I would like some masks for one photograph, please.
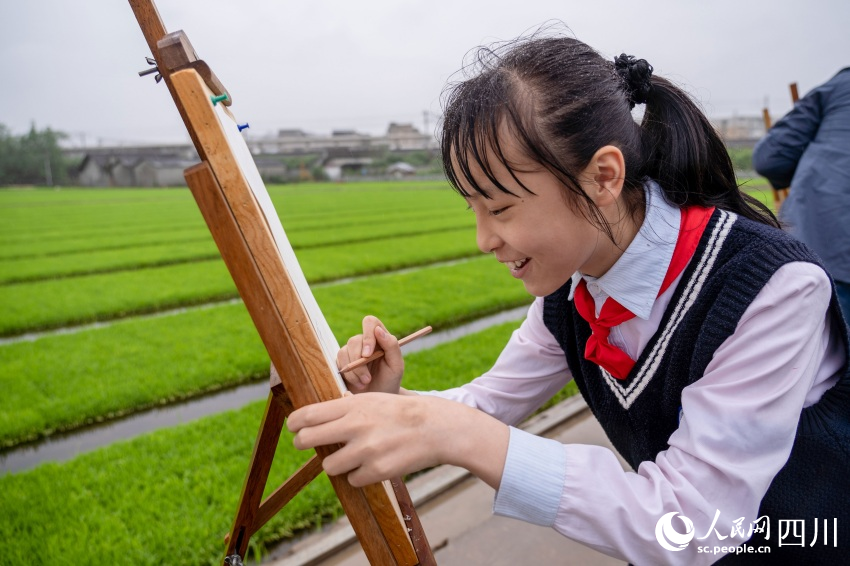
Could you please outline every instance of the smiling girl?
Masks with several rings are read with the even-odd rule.
[[[843,530],[835,540],[848,541],[850,491],[844,487],[850,467],[850,380],[847,333],[829,277],[812,251],[779,230],[774,215],[739,190],[725,147],[703,114],[682,90],[654,74],[646,61],[623,55],[611,62],[572,37],[534,37],[494,50],[480,50],[475,75],[451,89],[444,116],[442,151],[448,178],[476,215],[478,247],[492,255],[537,298],[490,372],[457,389],[419,394],[400,387],[404,366],[397,341],[375,317],[364,318],[363,334],[353,337],[337,356],[340,366],[382,347],[385,357],[345,375],[353,396],[296,410],[287,421],[299,449],[341,442],[344,447],[323,461],[328,474],[344,474],[358,486],[443,463],[465,467],[496,489],[494,512],[545,526],[609,555],[640,564],[711,563],[723,555],[700,553],[697,541],[675,552],[656,541],[656,524],[671,512],[690,519],[702,545],[724,545],[732,551],[752,534],[751,546],[770,545],[769,563],[815,563],[847,555],[823,531],[825,518]],[[617,450],[634,470],[624,472],[613,452],[599,446],[566,445],[513,428],[572,379]],[[805,546],[787,538],[782,542],[782,521],[805,521]],[[772,523],[767,537],[747,527],[765,515]],[[724,560],[758,561],[767,555],[730,553]],[[636,104],[646,104],[640,125],[630,114]],[[732,536],[737,523],[745,535]],[[822,541],[812,530],[820,524]]]

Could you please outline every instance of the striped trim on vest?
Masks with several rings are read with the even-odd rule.
[[[661,330],[662,334],[639,369],[637,376],[625,385],[604,369],[600,368],[604,380],[623,408],[627,410],[644,390],[649,381],[653,379],[667,350],[671,338],[699,294],[708,274],[712,269],[718,253],[722,247],[731,228],[737,218],[736,214],[721,210],[719,218],[710,234],[705,252],[700,256],[698,265],[686,283],[685,290],[680,297],[666,326]]]

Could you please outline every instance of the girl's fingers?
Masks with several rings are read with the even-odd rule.
[[[297,433],[306,427],[314,427],[338,420],[348,412],[347,403],[353,398],[349,396],[345,396],[341,398],[320,403],[311,404],[300,408],[292,412],[289,416],[286,421],[287,428],[292,432]],[[307,447],[317,446],[322,444],[315,444]]]
[[[359,359],[359,354],[362,350],[363,339],[363,335],[358,335],[349,339],[345,347],[341,348],[337,354],[337,367],[341,368],[353,361]],[[371,374],[367,365],[365,365],[343,374],[343,378],[348,385],[349,389],[357,392],[365,390],[372,378]]]
[[[457,403],[427,396],[406,396],[383,393],[368,393],[363,395],[354,395],[301,408],[291,414],[287,422],[288,429],[295,432],[294,446],[299,449],[304,449],[330,445],[341,446],[323,459],[323,467],[329,475],[346,475],[351,484],[357,487],[443,463],[444,457],[442,452],[447,449],[461,454],[452,455],[451,463],[484,462],[475,464],[489,474],[489,467],[495,461],[499,471],[488,484],[498,486],[505,453],[496,453],[494,458],[488,458],[489,453],[469,452],[468,443],[455,444],[458,448],[451,448],[452,443],[446,441],[452,431],[481,430],[481,438],[499,437],[488,427],[485,431],[478,423],[482,417],[504,429],[504,443],[506,452],[508,431],[507,426],[476,410]],[[481,445],[489,451],[488,442],[475,442]]]
[[[356,460],[349,454],[350,450],[346,450],[345,445],[343,447],[324,458],[322,463],[322,467],[328,475],[333,476],[344,474],[356,469],[360,466],[360,462]]]
[[[360,357],[369,357],[375,350],[376,342],[375,333],[375,329],[384,326],[378,318],[371,315],[364,317],[362,324],[363,332],[363,342]]]
[[[378,396],[350,396],[301,408],[290,415],[287,425],[291,431],[296,432],[293,442],[295,447],[301,450],[326,445],[342,445],[324,458],[322,465],[327,474],[332,476],[347,475],[350,483],[357,487],[367,485],[397,474],[396,470],[406,470],[404,459],[398,457],[405,452],[394,449],[401,442],[404,446],[416,445],[410,440],[411,431],[399,421],[399,417],[408,414],[398,406],[405,400],[397,396],[387,398],[383,393]],[[393,407],[384,411],[389,406]]]
[[[382,327],[375,328],[375,335],[377,340],[377,344],[384,350],[384,362],[391,367],[399,367],[403,362],[400,347],[398,344],[398,339],[387,331]]]
[[[384,478],[381,473],[373,469],[373,465],[368,465],[363,460],[360,454],[346,446],[343,447],[324,458],[322,462],[322,466],[325,472],[330,476],[337,476],[347,474],[347,478],[350,484],[354,487],[361,487],[382,481]]]
[[[352,337],[337,354],[337,364],[340,369],[353,362],[382,350],[384,355],[379,359],[344,373],[343,378],[349,390],[355,393],[360,393],[368,391],[398,393],[401,377],[403,373],[404,365],[397,339],[387,331],[379,319],[373,316],[366,316],[362,321],[363,334]]]
[[[359,359],[359,354],[362,350],[363,346],[363,335],[355,335],[349,339],[344,347],[340,349],[337,355],[337,361],[340,368],[357,359]]]

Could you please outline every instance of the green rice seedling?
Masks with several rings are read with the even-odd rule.
[[[320,215],[354,218],[380,210],[390,210],[401,213],[405,211],[443,210],[452,205],[463,208],[460,198],[451,191],[445,180],[423,183],[396,182],[374,183],[358,183],[334,185],[320,184],[273,186],[267,188],[277,211],[285,225]]]
[[[177,401],[206,392],[264,378],[268,375],[268,357],[243,305],[235,304],[216,308],[205,308],[167,317],[129,320],[112,326],[68,335],[59,335],[32,342],[21,342],[0,347],[0,388],[3,392],[4,408],[0,415],[0,446],[115,417],[159,404]]]
[[[31,331],[104,320],[236,297],[237,292],[222,261],[216,259],[183,264],[159,266],[143,269],[3,285],[0,297],[0,336],[9,336]],[[298,255],[306,277],[314,282],[379,272],[469,256],[477,253],[473,232],[469,230],[456,230],[376,241],[302,250]],[[216,254],[207,247],[207,256]]]
[[[223,538],[231,524],[263,408],[263,402],[108,446],[61,464],[46,464],[27,472],[0,477],[0,531],[16,542],[6,548],[3,558],[11,563],[58,564],[86,562],[93,556],[109,564],[155,564],[188,565],[220,563],[224,547]],[[457,386],[488,369],[517,323],[507,323],[433,349],[407,356],[406,386],[413,388]],[[323,474],[252,537],[250,556],[258,559],[269,545],[305,530],[314,529],[340,513],[340,506]],[[284,430],[277,451],[266,495],[311,455],[294,449],[291,435]]]
[[[401,336],[430,324],[436,328],[455,326],[471,320],[529,303],[531,299],[521,283],[511,278],[504,266],[489,257],[482,256],[451,265],[433,266],[407,272],[386,274],[360,279],[349,284],[316,289],[315,294],[326,317],[333,322],[333,329],[338,338],[345,338],[361,332],[362,315],[372,314],[381,318],[391,331]],[[487,280],[487,285],[475,284]]]
[[[19,246],[19,254],[7,250],[7,255],[0,258],[0,284],[149,267],[216,258],[219,253],[207,229],[162,231],[158,234],[130,235],[64,240]],[[420,213],[417,217],[386,223],[374,218],[371,224],[326,225],[320,228],[287,232],[291,245],[300,251],[306,248],[327,247],[379,241],[385,245],[394,245],[399,238],[432,234],[438,237],[446,231],[465,229],[472,235],[474,222],[470,215],[453,216],[449,215],[427,217]],[[142,235],[149,243],[142,244]],[[470,237],[467,242],[474,244],[474,240]],[[373,255],[382,257],[385,253]]]
[[[4,191],[0,196],[0,258],[8,259],[101,249],[113,249],[183,240],[186,229],[207,233],[200,213],[187,189],[87,190],[62,189],[58,190]],[[447,189],[446,182],[422,183],[374,183],[351,185],[306,185],[269,187],[270,193],[288,230],[320,230],[327,234],[348,223],[376,229],[383,235],[393,235],[398,231],[385,225],[393,222],[407,227],[431,220],[440,221],[439,228],[459,226],[456,222],[449,225],[445,223],[446,212],[451,212],[468,223],[472,216],[462,214],[461,201]],[[351,241],[351,234],[346,234],[334,242]]]
[[[327,211],[318,211],[307,214],[295,215],[282,213],[278,210],[281,222],[288,231],[302,231],[356,227],[371,229],[376,228],[381,224],[404,226],[413,223],[425,222],[451,216],[457,218],[469,217],[469,214],[464,214],[466,208],[458,206],[458,202],[450,207],[442,203],[436,203],[425,206],[415,206],[412,200],[407,206],[392,206],[387,203],[380,202],[371,204],[369,208],[358,213]]]
[[[4,244],[0,250],[0,261],[17,260],[36,260],[70,254],[117,251],[147,246],[188,243],[200,241],[212,241],[209,231],[205,225],[183,225],[141,232],[96,234],[84,234],[79,232],[56,238],[30,238],[23,242]]]
[[[758,177],[754,178],[740,179],[742,190],[747,194],[755,198],[767,206],[771,210],[776,214],[775,205],[775,201],[772,188],[765,178]]]
[[[42,240],[125,233],[148,233],[191,224],[200,227],[204,223],[188,189],[85,190],[63,189],[59,190],[3,191],[0,198],[0,244],[21,243],[35,239]],[[449,201],[459,206],[460,200],[449,191],[445,182],[429,184],[434,190],[424,190],[417,184],[378,183],[332,186],[311,184],[307,185],[268,187],[281,217],[295,226],[303,219],[311,223],[322,217],[337,221],[345,217],[357,218],[376,211],[415,212],[444,210]]]
[[[111,272],[148,267],[155,267],[196,261],[217,259],[220,255],[218,250],[209,234],[204,234],[200,240],[179,242],[170,241],[166,243],[125,248],[67,253],[43,257],[0,260],[0,285],[5,284]]]
[[[16,539],[15,550],[3,556],[8,563],[73,564],[95,557],[107,564],[123,565],[152,564],[191,565],[219,563],[224,549],[223,539],[232,521],[262,411],[262,403],[253,403],[249,407],[105,447],[63,464],[46,464],[32,471],[0,478],[0,531]],[[326,478],[320,478],[276,518],[270,526],[289,525],[294,529],[307,527],[339,512]],[[279,483],[310,455],[291,448],[291,437],[283,436],[270,483]]]
[[[13,204],[5,201],[4,195],[0,195],[2,226],[0,230],[0,243],[6,245],[34,240],[48,241],[81,236],[116,235],[120,234],[154,232],[191,223],[198,227],[204,225],[201,215],[187,190],[169,190],[111,191],[116,198],[108,200],[91,200],[91,196],[96,195],[95,191],[82,192],[84,196],[78,196],[81,192],[63,191],[48,192],[51,198],[31,203],[20,202]],[[44,192],[34,191],[34,196]]]
[[[303,249],[296,252],[308,281],[317,283],[347,277],[359,276],[425,265],[443,261],[481,255],[475,243],[474,231],[467,228],[463,228],[402,237],[396,237],[342,245]]]
[[[449,230],[467,229],[474,232],[474,216],[467,214],[428,212],[418,212],[414,215],[408,215],[404,219],[394,218],[386,220],[376,217],[367,222],[365,219],[352,224],[340,221],[336,224],[316,225],[294,229],[286,226],[288,238],[296,251],[308,248],[380,240],[388,240],[399,237],[436,233]],[[387,210],[383,216],[395,214]]]
[[[218,252],[206,227],[181,226],[139,233],[77,236],[52,240],[42,238],[5,246],[0,253],[0,283],[57,277],[191,261],[218,256]],[[406,236],[421,235],[465,228],[473,230],[474,218],[468,214],[438,214],[422,211],[386,222],[379,217],[359,220],[353,224],[339,219],[327,219],[321,224],[302,229],[286,229],[290,242],[296,250],[379,240],[387,241]]]
[[[0,417],[0,446],[14,444],[59,430],[65,430],[229,386],[265,378],[270,362],[243,305],[238,303],[154,318],[130,319],[105,327],[0,346],[0,387],[5,402]],[[364,314],[379,315],[392,331],[402,336],[429,324],[440,330],[530,301],[523,288],[508,276],[501,265],[484,256],[476,260],[401,273],[373,276],[342,284],[316,288],[314,294],[340,342],[359,332]],[[488,285],[486,290],[477,290],[468,282],[483,279],[497,281],[501,276],[503,284]],[[450,293],[453,301],[436,300]]]
[[[222,261],[218,259],[207,261],[105,274],[89,275],[71,278],[4,285],[0,294],[0,336],[8,336],[30,331],[115,318],[236,297],[236,289]]]
[[[196,222],[188,223],[173,222],[165,225],[134,227],[134,221],[125,223],[120,230],[85,230],[69,231],[51,236],[47,234],[16,236],[16,241],[3,242],[0,251],[0,260],[18,260],[37,259],[75,253],[126,250],[132,255],[134,247],[204,240],[212,241],[205,225]],[[286,232],[294,248],[322,246],[397,236],[411,235],[474,226],[474,217],[461,211],[419,210],[402,215],[390,210],[380,210],[369,215],[355,218],[327,215],[314,215],[301,226],[285,225]]]

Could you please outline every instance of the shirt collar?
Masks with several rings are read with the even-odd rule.
[[[679,209],[667,202],[659,185],[651,180],[645,184],[646,210],[644,220],[636,236],[620,258],[605,274],[598,278],[576,272],[572,277],[570,300],[579,281],[583,278],[587,282],[590,293],[596,299],[601,296],[610,296],[641,319],[648,320],[672,257],[680,228],[681,214]]]

